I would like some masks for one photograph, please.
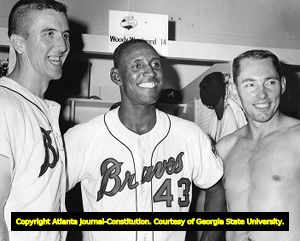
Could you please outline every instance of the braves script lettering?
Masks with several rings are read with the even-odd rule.
[[[98,201],[102,199],[104,194],[108,196],[112,196],[116,194],[118,192],[122,191],[126,185],[127,183],[129,188],[129,189],[133,189],[138,186],[138,183],[133,183],[134,181],[134,174],[131,174],[128,170],[125,174],[125,177],[123,183],[121,180],[119,176],[123,162],[119,162],[112,158],[108,158],[102,163],[101,168],[101,174],[103,177],[101,183],[100,189],[97,194],[97,201]],[[109,179],[111,179],[115,181],[114,187],[113,187],[111,191],[106,191],[107,184]],[[113,165],[109,167],[110,168],[107,167],[111,164]]]
[[[123,162],[119,162],[112,158],[107,158],[102,164],[100,170],[102,178],[100,188],[97,194],[97,201],[101,200],[104,195],[110,196],[114,196],[117,192],[121,192],[125,187],[127,185],[129,189],[133,189],[137,187],[140,183],[136,182],[135,174],[131,174],[130,171],[126,171],[124,179],[122,181],[119,175],[121,171],[121,167],[123,164]],[[154,166],[144,167],[142,173],[142,179],[141,183],[150,182],[154,176],[158,179],[162,177],[165,172],[170,175],[179,173],[183,169],[183,165],[182,156],[185,154],[181,151],[176,158],[171,157],[167,160],[159,161]],[[114,185],[111,190],[107,190],[108,180],[114,180]]]
[[[56,165],[59,159],[59,154],[57,150],[53,147],[52,142],[50,135],[51,131],[47,131],[41,127],[41,130],[43,135],[43,139],[45,151],[45,155],[44,162],[41,167],[40,171],[39,176],[40,177],[46,172],[49,167],[53,169]]]
[[[175,174],[180,172],[183,168],[183,164],[182,160],[183,152],[180,152],[177,157],[176,160],[172,157],[171,157],[167,160],[157,162],[155,166],[144,167],[143,169],[142,178],[142,184],[146,182],[150,182],[153,178],[154,174],[157,179],[160,179],[163,175],[165,171],[169,176],[175,173]]]

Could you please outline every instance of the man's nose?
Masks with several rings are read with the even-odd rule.
[[[63,53],[69,50],[69,45],[70,47],[69,41],[70,40],[64,37],[65,36],[60,36],[57,41],[58,41],[57,46],[58,46],[60,51]]]
[[[148,65],[145,70],[144,75],[148,75],[153,77],[157,76],[157,74],[154,70],[152,66]]]
[[[267,95],[266,87],[263,85],[259,87],[258,94],[259,98],[264,99],[268,96]]]

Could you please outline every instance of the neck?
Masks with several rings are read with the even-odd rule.
[[[142,106],[128,107],[121,104],[119,111],[119,117],[121,122],[125,127],[134,132],[140,135],[144,134],[152,130],[156,123],[156,110],[154,105],[146,106]]]
[[[282,121],[281,122],[282,116],[283,115],[279,112],[277,112],[269,121],[265,122],[256,122],[248,119],[248,127],[249,135],[251,135],[253,139],[259,139],[263,138],[268,135],[281,129],[281,125]]]
[[[26,89],[33,94],[43,99],[44,99],[44,94],[46,91],[48,87],[49,83],[49,81],[43,81],[37,76],[32,74],[27,71],[22,71],[20,67],[16,65],[15,69],[7,76],[15,81],[20,85]]]

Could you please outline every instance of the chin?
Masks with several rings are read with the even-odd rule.
[[[157,100],[146,100],[148,101],[143,101],[143,105],[146,106],[151,106],[156,104]]]
[[[261,123],[267,122],[272,119],[272,116],[259,116],[261,117],[257,117],[254,119],[258,122],[262,122]]]
[[[54,80],[60,79],[62,76],[62,72],[60,73],[58,73],[50,75],[51,79]]]

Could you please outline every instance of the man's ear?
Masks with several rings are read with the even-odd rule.
[[[283,76],[281,79],[281,95],[285,92],[286,88],[286,78]]]
[[[114,66],[111,70],[110,75],[111,80],[116,84],[119,86],[123,85],[122,84],[122,81],[121,81],[119,69],[118,69],[115,67]]]
[[[23,54],[23,53],[25,49],[25,39],[22,37],[18,35],[14,34],[13,33],[10,37],[10,40],[11,44],[15,50],[18,54]]]

